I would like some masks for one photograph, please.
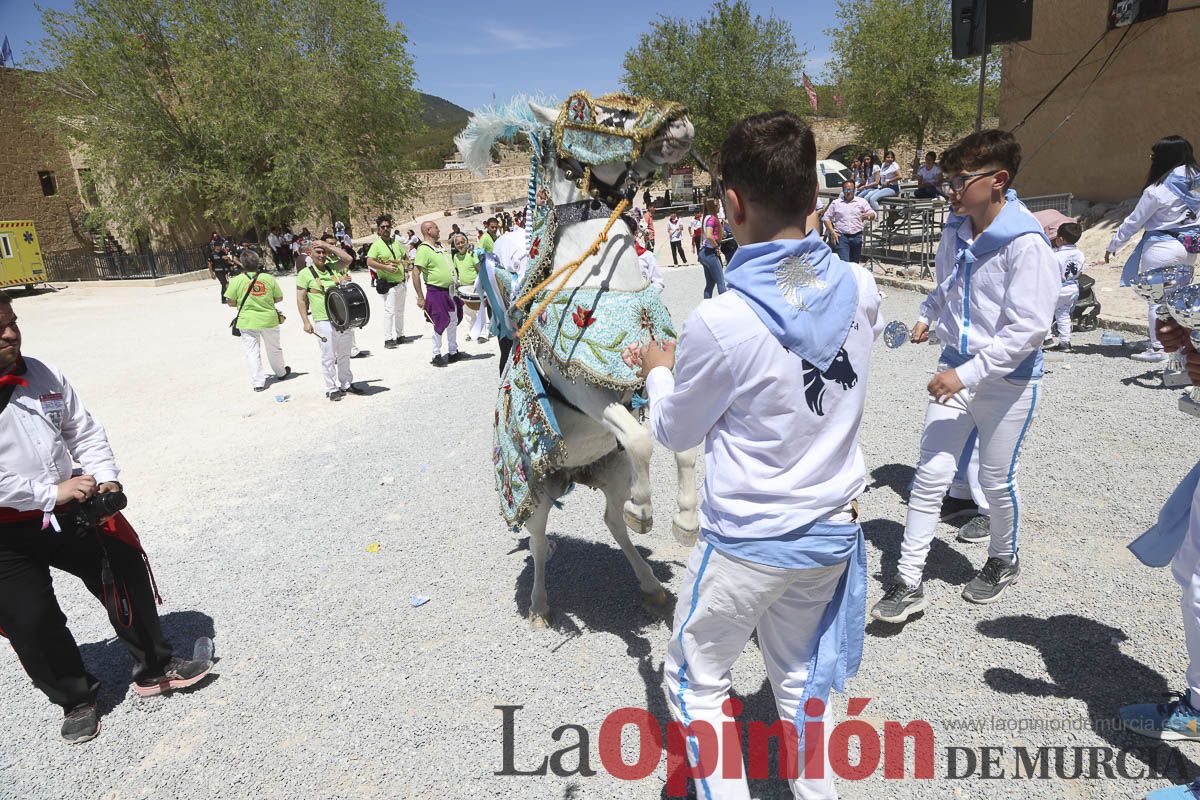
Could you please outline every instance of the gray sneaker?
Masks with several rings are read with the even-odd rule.
[[[1019,560],[1015,559],[1012,563],[998,557],[989,557],[977,576],[963,589],[962,596],[967,601],[978,604],[990,604],[996,602],[1002,597],[1008,586],[1014,584],[1020,573]]]
[[[985,542],[990,540],[990,517],[983,515],[976,515],[960,528],[957,534],[958,541],[966,543],[978,543]]]
[[[923,590],[923,583],[915,587],[911,587],[898,579],[887,588],[883,597],[872,607],[871,616],[876,619],[891,623],[899,623],[904,621],[912,615],[924,610],[929,604]]]
[[[83,703],[65,712],[64,720],[61,727],[60,734],[63,740],[70,744],[79,744],[93,739],[99,734],[101,726],[96,707],[94,703]]]

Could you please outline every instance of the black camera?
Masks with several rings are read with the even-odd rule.
[[[89,530],[98,527],[102,520],[112,516],[127,507],[127,496],[121,491],[98,493],[76,505],[74,516],[74,521],[80,530]]]

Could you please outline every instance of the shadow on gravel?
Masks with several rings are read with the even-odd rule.
[[[651,607],[643,602],[636,578],[623,553],[615,543],[587,540],[554,532],[558,546],[546,569],[546,589],[551,612],[550,630],[541,634],[552,636],[556,633],[567,638],[553,648],[558,649],[570,639],[591,632],[611,633],[626,645],[627,654],[635,660],[638,674],[645,686],[646,708],[658,719],[666,721],[669,714],[662,691],[662,664],[653,662],[649,637],[664,640],[669,636],[676,597],[668,591],[668,600],[662,607]],[[533,557],[527,556],[514,590],[514,601],[518,614],[524,619],[528,618],[533,578]],[[663,586],[669,586],[676,563],[652,560],[649,548],[636,547]],[[527,537],[518,549],[528,551]],[[595,523],[608,535],[598,518]]]
[[[1129,359],[1132,354],[1139,352],[1139,348],[1128,345],[1123,346],[1117,345],[1093,344],[1073,344],[1070,355],[1099,355],[1111,358],[1124,359]]]
[[[1162,369],[1157,370],[1150,370],[1141,374],[1121,379],[1120,384],[1127,386],[1136,386],[1140,388],[1151,389],[1166,389],[1162,382]],[[1172,389],[1169,391],[1181,391],[1181,389]]]
[[[974,577],[976,570],[969,558],[956,550],[946,537],[934,536],[926,565],[924,578],[926,582],[937,580],[953,585],[964,585]],[[889,519],[878,518],[861,522],[865,540],[881,553],[881,575],[874,576],[881,583],[890,582],[896,574],[904,528],[903,524]]]
[[[378,383],[380,379],[371,379],[367,380],[355,381],[355,384],[362,388],[362,396],[371,396],[391,391],[389,387],[382,385],[373,385]]]
[[[97,696],[97,707],[101,716],[107,715],[130,695],[132,660],[124,644],[115,637],[81,645],[80,652],[87,671],[102,683]],[[169,641],[177,655],[186,658],[191,658],[195,641],[202,636],[216,640],[215,627],[211,617],[200,611],[178,611],[162,615],[159,619],[164,636]],[[192,688],[197,689],[208,684],[215,678],[215,674],[206,677],[205,681]],[[216,656],[221,655],[218,646]]]
[[[1120,629],[1078,615],[1066,614],[1042,619],[1026,615],[1003,617],[978,623],[977,628],[983,635],[1027,645],[1038,650],[1043,658],[1051,681],[1026,676],[1005,667],[989,668],[984,673],[984,680],[994,690],[1005,694],[1078,699],[1086,704],[1092,732],[1115,750],[1127,748],[1128,755],[1148,768],[1152,766],[1174,780],[1190,780],[1200,773],[1200,767],[1175,748],[1121,729],[1116,722],[1120,706],[1142,702],[1166,702],[1171,687],[1161,674],[1122,653],[1118,644],[1128,638]],[[1068,741],[1069,733],[1052,733],[1054,745],[1074,746],[1075,742]],[[1020,707],[1014,707],[1013,716],[1020,717]]]
[[[868,485],[867,489],[872,490],[882,488],[889,488],[899,497],[903,500],[907,500],[910,486],[915,474],[915,466],[908,464],[893,464],[880,465],[871,471],[871,477],[873,482]]]

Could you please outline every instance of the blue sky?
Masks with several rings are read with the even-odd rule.
[[[518,93],[541,93],[562,98],[577,88],[599,93],[619,88],[622,56],[659,15],[695,18],[712,6],[705,0],[661,0],[652,3],[612,0],[601,3],[574,3],[551,0],[523,0],[507,3],[488,2],[420,3],[409,0],[383,0],[388,17],[405,25],[418,74],[417,88],[470,109],[491,102],[493,94],[500,102]],[[778,16],[791,24],[794,38],[809,54],[805,70],[817,82],[830,52],[824,30],[834,22],[834,0],[795,0],[777,3],[750,1],[755,14]],[[0,0],[0,38],[8,35],[18,67],[32,55],[42,37],[41,16],[32,0]],[[58,9],[73,7],[73,0],[39,0],[39,6]]]

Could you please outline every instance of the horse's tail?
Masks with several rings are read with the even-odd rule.
[[[541,97],[536,100],[525,95],[517,95],[504,105],[486,107],[473,113],[465,129],[456,136],[454,140],[464,165],[477,174],[482,174],[491,163],[491,148],[497,141],[512,141],[520,132],[529,135],[543,130],[547,126],[535,117],[530,106],[531,101],[542,103]],[[546,104],[558,105],[557,101],[546,101]]]

